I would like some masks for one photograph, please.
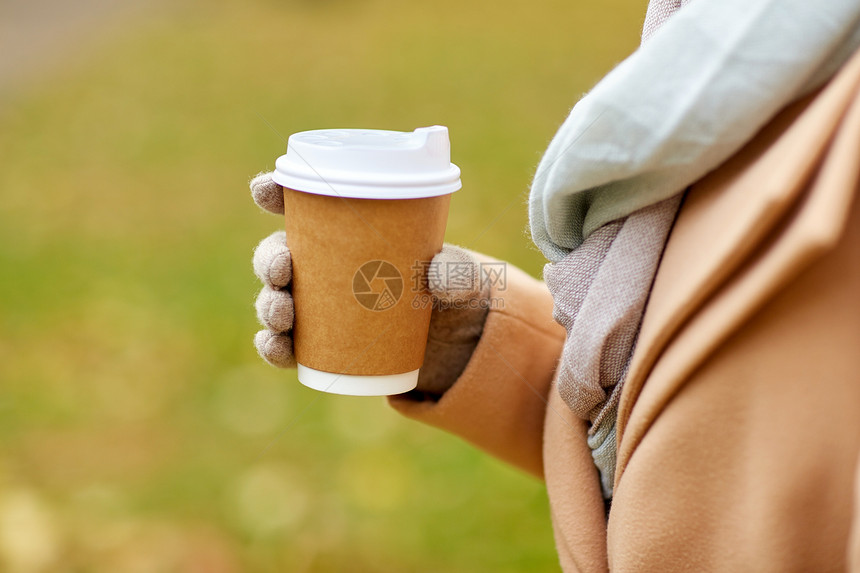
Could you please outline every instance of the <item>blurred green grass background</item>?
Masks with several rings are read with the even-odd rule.
[[[299,386],[293,372],[279,372],[258,360],[250,340],[257,329],[252,305],[258,286],[249,266],[253,246],[282,222],[256,209],[246,189],[249,176],[272,167],[292,132],[325,127],[369,127],[400,130],[435,124],[447,125],[465,186],[453,199],[446,240],[505,259],[538,276],[544,261],[527,237],[527,185],[543,149],[578,97],[637,45],[645,1],[499,3],[490,1],[259,1],[183,3],[105,33],[99,44],[3,102],[0,117],[0,561],[3,571],[112,572],[390,572],[558,571],[543,484],[436,430],[401,419],[379,399],[322,395]]]

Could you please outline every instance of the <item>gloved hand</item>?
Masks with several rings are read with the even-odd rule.
[[[416,390],[425,394],[424,399],[436,399],[454,383],[463,371],[480,337],[489,307],[490,286],[486,280],[482,280],[480,262],[470,250],[448,244],[431,260],[431,267],[438,269],[449,269],[448,263],[460,264],[458,268],[472,270],[471,290],[450,288],[443,272],[440,280],[429,280],[427,284],[431,295],[433,309],[429,328],[428,343]],[[290,292],[290,284],[292,276],[291,258],[284,231],[278,231],[263,240],[256,248],[253,259],[253,267],[256,275],[264,284],[256,302],[258,320],[265,328],[255,335],[255,345],[261,357],[274,366],[285,368],[296,367],[291,332],[296,312]],[[262,173],[250,181],[251,194],[259,207],[276,214],[284,214],[283,192],[282,187],[273,181],[270,173]]]

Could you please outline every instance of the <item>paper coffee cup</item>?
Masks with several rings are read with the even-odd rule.
[[[423,360],[432,308],[425,278],[431,259],[442,249],[451,193],[461,188],[459,168],[451,163],[447,127],[435,126],[408,132],[342,129],[301,132],[290,136],[287,153],[278,159],[273,179],[284,188],[286,233],[293,264],[292,294],[295,302],[294,351],[297,359],[299,381],[310,387],[332,393],[356,395],[390,395],[414,389]]]

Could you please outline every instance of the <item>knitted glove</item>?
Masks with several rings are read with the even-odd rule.
[[[427,281],[433,305],[424,363],[421,368],[416,390],[426,399],[436,399],[455,382],[465,368],[480,337],[489,307],[490,285],[481,280],[479,263],[472,251],[446,243],[430,263],[438,269],[448,269],[448,263],[469,263],[458,268],[473,269],[472,289],[464,290],[449,288],[448,281]],[[291,368],[296,367],[291,332],[294,323],[295,311],[290,289],[292,275],[291,258],[284,231],[278,231],[263,240],[256,248],[253,259],[254,273],[264,283],[256,302],[257,318],[265,328],[255,335],[255,345],[261,357],[276,367]],[[250,181],[251,193],[256,204],[270,213],[284,214],[283,189],[271,179],[271,173],[262,173]]]

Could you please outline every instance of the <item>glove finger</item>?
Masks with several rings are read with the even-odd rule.
[[[254,343],[259,354],[265,361],[274,366],[281,368],[296,368],[296,362],[293,350],[293,342],[291,336],[281,333],[276,333],[269,330],[260,330],[255,336]]]
[[[282,290],[277,290],[264,285],[257,298],[255,305],[259,322],[264,326],[276,333],[282,333],[290,331],[293,327],[294,315],[294,305],[292,297],[289,292]]]
[[[291,255],[286,242],[286,235],[284,231],[278,231],[262,240],[255,250],[253,258],[253,266],[256,276],[266,285],[273,288],[282,288],[288,285],[291,279]]]
[[[431,319],[429,334],[430,339],[445,341],[449,344],[472,343],[480,336],[489,308],[490,287],[487,280],[482,281],[480,261],[469,251],[456,245],[444,244],[441,252],[434,257],[428,270],[427,285],[431,295],[434,310]]]
[[[250,182],[250,188],[253,199],[258,206],[274,214],[284,214],[283,188],[272,180],[272,173],[264,173],[257,174]]]
[[[463,248],[445,243],[440,253],[434,256],[428,269],[427,285],[431,295],[443,306],[456,305],[485,296],[489,296],[489,287],[481,276],[481,265],[471,252]]]

